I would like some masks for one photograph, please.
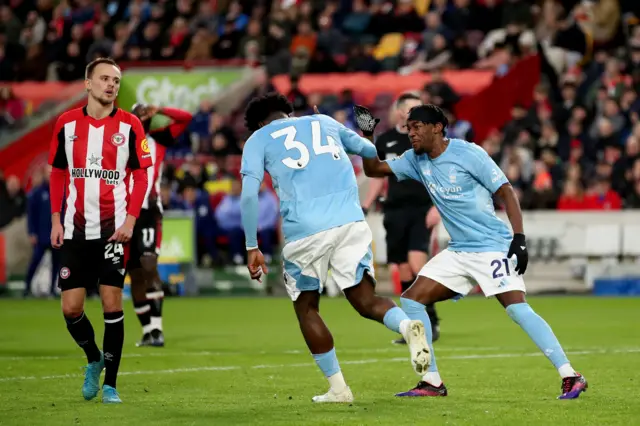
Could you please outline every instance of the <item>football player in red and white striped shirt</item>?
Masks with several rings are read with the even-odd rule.
[[[90,400],[98,395],[101,370],[106,368],[102,398],[105,403],[121,403],[116,387],[116,381],[124,338],[122,294],[128,245],[148,187],[147,169],[152,165],[151,154],[141,122],[136,116],[114,106],[120,85],[121,71],[112,59],[100,58],[88,64],[85,73],[85,86],[88,93],[87,105],[64,113],[57,120],[50,146],[49,163],[52,167],[50,190],[52,221],[51,243],[54,248],[61,248],[61,265],[59,285],[62,292],[62,308],[69,332],[80,347],[85,351],[88,361],[82,392],[85,399]],[[92,326],[84,312],[85,289],[99,285],[104,313],[105,328],[102,353],[97,347]],[[134,184],[129,191],[129,175],[133,176]]]
[[[178,136],[184,132],[192,119],[192,113],[175,108],[165,107],[161,108],[151,105],[135,104],[132,112],[140,118],[145,129],[154,165],[148,169],[149,187],[146,194],[140,216],[134,229],[127,267],[131,280],[132,297],[135,311],[142,326],[143,336],[137,346],[164,346],[164,338],[162,326],[162,307],[164,294],[157,268],[158,258],[161,244],[163,211],[160,196],[160,182],[162,175],[162,165],[167,147],[174,144]],[[151,120],[156,114],[160,114],[172,120],[170,125],[149,131]]]

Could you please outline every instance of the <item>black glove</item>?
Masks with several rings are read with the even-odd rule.
[[[525,235],[523,234],[515,233],[513,237],[507,256],[509,258],[515,254],[517,259],[517,264],[515,270],[518,274],[523,275],[527,269],[528,261],[528,251],[527,251]]]
[[[357,125],[365,136],[369,136],[373,135],[375,128],[380,121],[378,118],[374,118],[368,108],[360,105],[354,105],[354,111]]]

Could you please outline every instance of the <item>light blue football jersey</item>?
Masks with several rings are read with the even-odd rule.
[[[262,181],[265,170],[270,174],[280,201],[280,211],[283,218],[283,229],[286,242],[294,241],[336,227],[365,219],[360,203],[355,173],[347,154],[361,154],[366,146],[375,154],[375,149],[371,143],[328,116],[319,114],[309,116],[276,120],[256,131],[247,141],[243,149],[241,174],[255,178]]]
[[[445,152],[433,160],[426,154],[418,155],[412,150],[408,150],[402,155],[387,161],[398,180],[413,179],[422,182],[429,192],[434,203],[451,238],[449,245],[450,250],[465,252],[507,252],[512,238],[510,231],[506,224],[496,216],[491,195],[509,181],[503,172],[480,146],[458,139],[451,139]]]

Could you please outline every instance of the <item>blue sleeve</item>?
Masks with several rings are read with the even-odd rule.
[[[374,144],[368,140],[360,136],[355,132],[340,124],[339,125],[339,132],[341,140],[347,153],[358,155],[365,158],[377,158],[377,150]]]
[[[413,151],[414,150],[407,150],[401,155],[385,161],[389,166],[399,181],[407,179],[413,179],[421,182],[421,178],[417,170],[417,160]]]
[[[27,215],[28,235],[37,235],[38,212],[39,210],[36,204],[38,199],[38,193],[33,191],[28,195],[27,208]]]
[[[469,172],[475,179],[493,194],[503,185],[509,182],[505,175],[490,156],[480,146],[473,146],[472,149],[471,155],[469,155]]]
[[[259,204],[259,192],[261,180],[247,174],[244,174],[242,182],[241,205],[241,215],[242,223],[245,234],[246,248],[251,249],[258,247],[257,237]]]
[[[243,149],[240,173],[244,176],[250,176],[256,179],[261,183],[264,177],[265,168],[264,155],[264,145],[256,138],[260,135],[256,133],[247,141]]]

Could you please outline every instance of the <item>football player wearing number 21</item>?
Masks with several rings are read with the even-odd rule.
[[[431,361],[423,321],[411,319],[390,299],[377,296],[374,290],[375,279],[371,247],[372,234],[367,224],[360,204],[355,174],[347,153],[377,159],[377,151],[373,144],[326,115],[318,114],[299,118],[289,117],[293,110],[286,98],[278,94],[269,94],[252,100],[245,113],[246,127],[254,133],[247,141],[243,151],[241,172],[243,176],[241,198],[242,222],[245,233],[249,272],[254,280],[268,271],[257,241],[258,193],[266,169],[270,174],[279,197],[285,240],[282,254],[284,266],[284,281],[294,307],[304,339],[317,364],[328,380],[330,387],[328,393],[312,398],[317,403],[347,403],[353,401],[353,395],[341,372],[332,336],[319,314],[320,293],[328,278],[334,280],[356,311],[365,318],[376,320],[407,339],[414,371],[420,376],[426,372]]]
[[[421,105],[411,109],[407,121],[412,148],[400,156],[383,162],[376,158],[363,159],[365,174],[370,177],[396,176],[398,180],[413,179],[422,183],[429,192],[451,238],[448,248],[431,259],[422,269],[413,285],[402,294],[401,305],[409,318],[423,320],[433,360],[417,387],[396,396],[447,396],[447,390],[440,377],[432,347],[431,328],[425,309],[425,305],[466,295],[475,283],[479,284],[486,297],[495,296],[512,320],[521,327],[556,368],[562,379],[560,399],[575,399],[588,388],[585,378],[573,369],[551,328],[526,302],[523,275],[527,267],[528,257],[520,207],[516,194],[504,174],[483,149],[477,145],[463,140],[446,138],[447,120],[441,109],[433,105]],[[496,215],[492,198],[494,194],[503,201],[514,235]],[[377,121],[366,108],[356,106],[357,124]]]

